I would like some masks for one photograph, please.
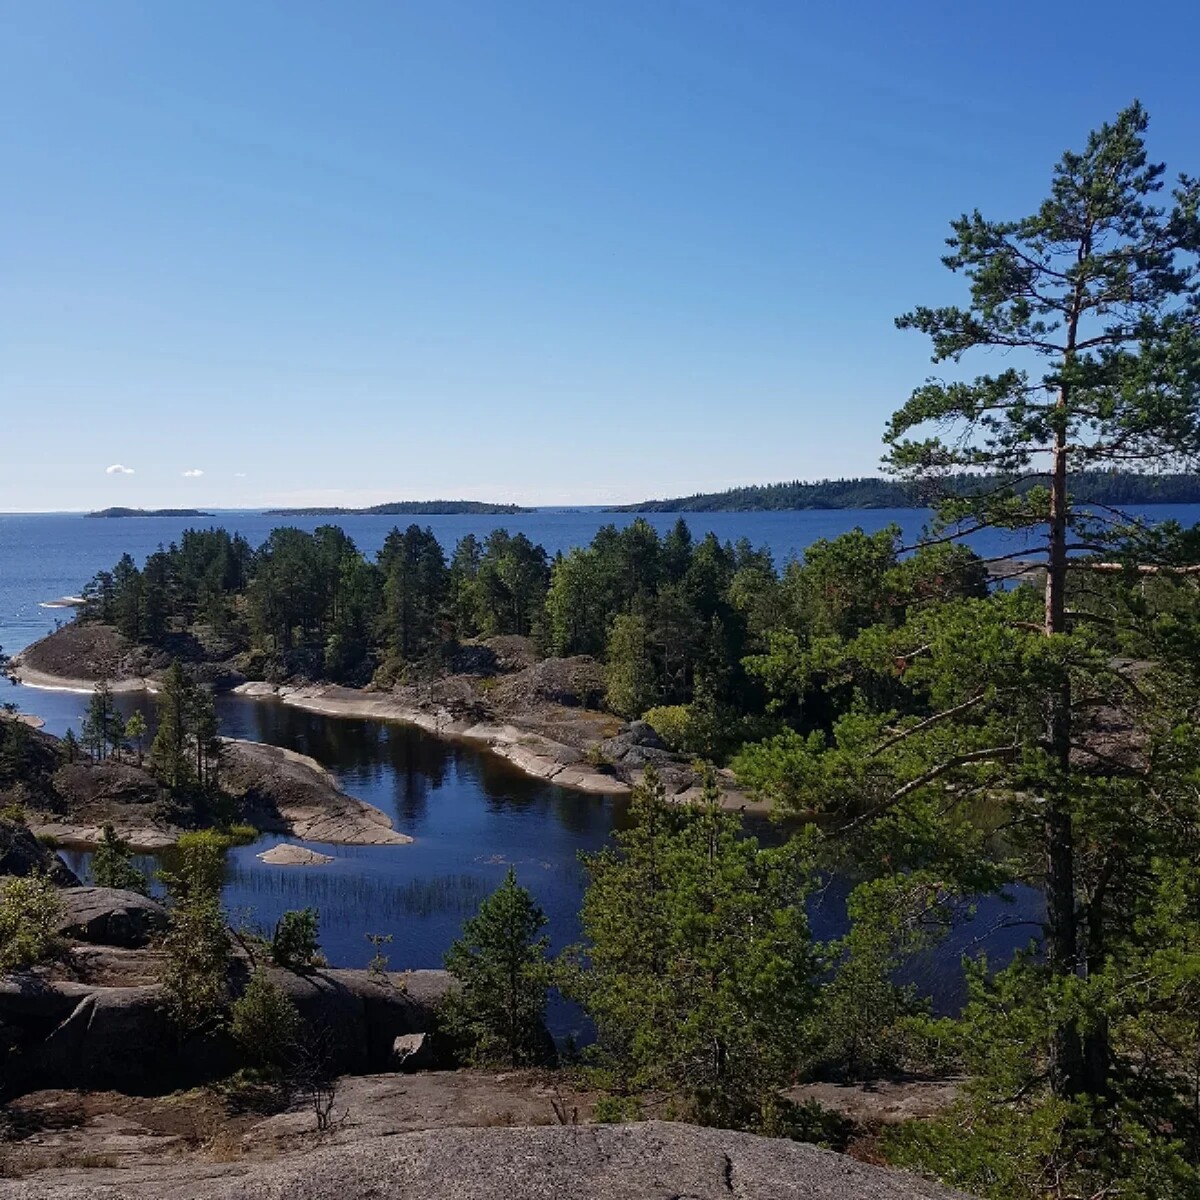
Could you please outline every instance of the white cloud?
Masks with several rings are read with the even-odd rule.
[[[235,478],[246,478],[247,476],[246,472],[235,472]]]
[[[183,470],[182,475],[186,478],[197,478],[203,476],[204,472],[202,469],[196,468]]]
[[[106,468],[106,473],[112,475],[131,475],[135,473],[133,469],[120,464],[113,464]]]

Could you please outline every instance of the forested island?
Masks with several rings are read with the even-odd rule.
[[[672,499],[652,500],[608,508],[609,512],[738,512],[819,509],[895,509],[928,507],[941,495],[967,496],[997,487],[1005,480],[970,474],[959,474],[926,481],[920,486],[910,480],[864,477],[754,485]],[[1114,506],[1200,503],[1200,475],[1192,473],[1155,474],[1118,470],[1083,470],[1072,476],[1072,494],[1077,503]],[[1021,495],[1038,485],[1037,479],[1013,478],[1013,490]]]
[[[535,511],[512,504],[498,504],[485,502],[458,500],[432,500],[428,501],[399,501],[362,508],[325,507],[284,508],[267,510],[265,515],[288,517],[304,516],[391,515],[513,515]]]
[[[103,518],[164,517],[201,518],[213,515],[196,509],[180,508],[147,509],[123,507],[110,507],[83,514],[89,518]]]

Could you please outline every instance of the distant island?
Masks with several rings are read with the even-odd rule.
[[[287,517],[320,516],[380,515],[385,516],[404,515],[509,515],[528,513],[536,510],[515,505],[459,500],[432,500],[395,502],[360,508],[336,507],[314,507],[284,508],[268,510],[265,515]]]
[[[83,515],[89,518],[165,517],[182,517],[186,518],[207,517],[213,515],[196,509],[182,508],[145,509],[122,507],[110,507],[100,510],[89,512]]]
[[[878,509],[927,507],[929,498],[905,482],[877,477],[860,477],[808,482],[797,481],[740,487],[723,491],[609,507],[608,512],[718,512],[782,511],[824,509]],[[1183,473],[1154,475],[1119,471],[1078,472],[1073,478],[1072,491],[1078,502],[1119,506],[1169,503],[1200,504],[1200,475]],[[947,488],[966,494],[985,482],[981,476],[962,475],[946,481]],[[1016,490],[1023,493],[1036,484],[1037,480],[1018,482]],[[993,487],[997,480],[986,480]]]

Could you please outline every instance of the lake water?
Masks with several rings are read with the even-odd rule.
[[[278,837],[232,851],[224,902],[235,919],[270,929],[284,910],[311,905],[320,908],[322,944],[333,966],[364,966],[372,952],[366,933],[392,934],[387,952],[394,967],[435,967],[462,924],[512,865],[547,913],[554,947],[576,941],[584,878],[578,855],[602,847],[624,814],[620,800],[581,794],[528,778],[494,755],[399,724],[324,717],[265,702],[226,696],[218,700],[222,733],[300,750],[330,767],[346,790],[382,808],[415,842],[397,847],[312,846],[336,858],[319,869],[267,867],[254,856]],[[138,560],[191,525],[224,525],[258,544],[282,520],[257,513],[225,513],[206,521],[162,518],[91,520],[75,515],[0,515],[0,646],[12,654],[51,630],[70,614],[39,604],[79,590],[97,570],[109,568],[126,550]],[[859,526],[872,532],[895,520],[910,538],[919,532],[926,514],[909,510],[689,515],[688,523],[697,539],[708,532],[769,547],[780,563],[815,541]],[[995,961],[1030,938],[1030,929],[995,929],[1007,919],[1036,916],[1037,898],[1026,893],[1012,909],[992,900],[931,959],[913,966],[912,976],[943,1010],[960,997],[959,951],[983,946]],[[606,521],[627,524],[634,516],[586,511],[544,511],[513,517],[420,517],[449,549],[468,531],[482,537],[499,525],[525,533],[552,553],[586,543]],[[0,696],[45,719],[47,731],[60,735],[80,722],[86,695],[3,686]],[[834,883],[813,907],[814,933],[825,938],[841,930],[845,887]],[[396,518],[354,517],[337,520],[366,553],[377,551]],[[560,1004],[550,1014],[556,1035],[579,1031],[579,1014]],[[1200,506],[1161,506],[1152,514],[1192,523],[1200,520]],[[675,522],[674,514],[649,514],[646,519],[663,532]],[[985,553],[1012,547],[994,534],[979,545]],[[147,707],[146,697],[121,696],[121,708]],[[291,523],[310,530],[330,519],[308,517]],[[74,855],[72,864],[86,872],[86,856]]]

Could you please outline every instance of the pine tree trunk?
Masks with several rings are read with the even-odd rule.
[[[1075,898],[1073,829],[1069,801],[1071,684],[1065,679],[1056,695],[1050,696],[1047,726],[1047,737],[1055,776],[1045,798],[1044,834],[1046,869],[1047,962],[1052,975],[1058,978],[1076,973],[1078,938]],[[1066,539],[1067,525],[1067,455],[1065,427],[1057,430],[1051,478],[1050,523],[1045,598],[1045,630],[1047,636],[1065,632]],[[1050,1065],[1052,1086],[1058,1095],[1076,1095],[1083,1086],[1083,1052],[1078,1032],[1073,1024],[1059,1027],[1055,1032]],[[1067,396],[1064,388],[1059,401],[1060,408],[1066,408]]]
[[[1071,683],[1065,676],[1057,692],[1049,697],[1047,720],[1047,740],[1053,767],[1053,777],[1044,799],[1046,807],[1043,829],[1046,870],[1046,951],[1049,970],[1057,979],[1076,974],[1079,966],[1078,921],[1075,891],[1075,846],[1070,801]],[[1047,636],[1066,632],[1067,518],[1068,509],[1066,424],[1056,432],[1051,478],[1048,552],[1045,598],[1045,631]],[[1056,1029],[1051,1050],[1050,1075],[1055,1094],[1069,1096],[1092,1090],[1097,1082],[1085,1066],[1107,1061],[1107,1049],[1090,1045],[1086,1053],[1076,1026],[1071,1022]],[[1059,402],[1060,409],[1066,409],[1068,396],[1064,385]]]

